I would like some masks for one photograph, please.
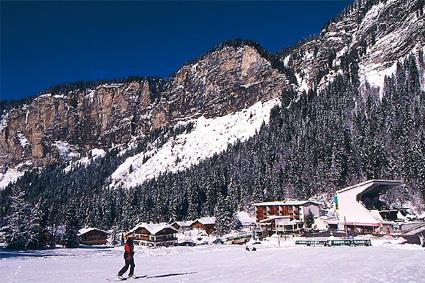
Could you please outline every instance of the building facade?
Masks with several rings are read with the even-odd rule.
[[[215,226],[216,218],[214,217],[201,217],[193,222],[191,225],[191,229],[194,229],[203,230],[209,235],[215,232]]]
[[[316,201],[308,200],[306,201],[277,201],[257,203],[254,204],[256,212],[256,221],[267,234],[278,233],[293,233],[299,232],[304,229],[307,215],[311,212],[314,218],[320,216],[321,203]]]
[[[143,223],[138,225],[131,230],[125,234],[125,239],[132,237],[135,243],[141,245],[153,247],[164,246],[172,246],[177,244],[177,239],[176,235],[178,230],[167,224],[151,224]]]
[[[103,245],[107,244],[110,233],[106,231],[100,229],[94,228],[84,228],[79,230],[78,235],[80,244],[87,245]]]

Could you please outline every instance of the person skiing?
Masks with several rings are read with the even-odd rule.
[[[134,245],[133,240],[132,238],[128,238],[125,245],[124,246],[124,254],[125,264],[123,268],[118,272],[118,278],[122,280],[123,279],[124,279],[123,275],[128,269],[130,266],[129,277],[130,278],[137,278],[134,274],[134,270],[135,266],[134,261]]]

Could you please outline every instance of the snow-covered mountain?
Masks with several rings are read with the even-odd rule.
[[[253,104],[262,105],[261,101],[265,101],[267,105],[275,104],[274,99],[293,87],[287,74],[273,66],[269,58],[265,58],[260,47],[250,42],[228,42],[203,56],[194,63],[183,66],[173,77],[167,80],[155,79],[130,80],[118,83],[104,83],[82,89],[51,91],[6,111],[1,117],[0,140],[0,164],[3,168],[3,178],[12,171],[6,169],[30,162],[35,166],[44,166],[55,163],[64,163],[84,157],[93,149],[108,149],[121,145],[142,140],[146,137],[181,123],[191,121],[196,124],[195,131],[199,131],[202,123],[204,128],[218,131],[214,118],[226,116],[232,121],[239,118],[246,119],[244,114]],[[255,112],[251,131],[259,128],[258,121],[266,119],[269,114],[266,110],[260,118]],[[233,131],[238,139],[249,134],[237,134],[238,129],[229,129],[229,136]],[[239,123],[223,122],[223,126],[234,127]],[[222,151],[225,147],[217,144],[215,153]],[[214,126],[208,126],[204,123],[210,123]],[[229,142],[233,142],[230,135]],[[206,154],[202,158],[210,156]]]
[[[45,167],[52,164],[67,166],[69,172],[74,165],[90,163],[92,152],[108,152],[112,149],[124,150],[141,142],[148,142],[146,149],[127,157],[110,176],[108,186],[132,187],[166,172],[174,172],[186,169],[225,150],[228,146],[247,139],[255,135],[263,123],[268,123],[271,108],[280,103],[279,98],[291,97],[287,93],[323,89],[340,74],[348,76],[353,80],[359,80],[362,88],[367,83],[376,87],[382,87],[385,75],[393,73],[397,62],[412,53],[416,59],[422,85],[425,86],[424,65],[424,3],[420,0],[358,0],[324,28],[317,37],[299,44],[276,55],[269,53],[256,44],[248,41],[233,41],[222,44],[191,63],[185,65],[169,79],[140,78],[114,82],[56,88],[30,100],[3,109],[0,120],[0,187],[4,187],[33,167]],[[191,124],[190,129],[178,134],[169,135],[160,143],[155,141],[155,136],[180,126]]]
[[[376,87],[382,87],[385,75],[391,75],[395,70],[395,63],[409,54],[415,54],[417,58],[417,63],[423,78],[425,67],[423,57],[425,42],[424,30],[425,22],[423,0],[409,0],[399,1],[395,0],[373,1],[360,0],[355,2],[340,15],[326,25],[317,37],[311,40],[301,43],[297,46],[284,50],[280,55],[280,59],[286,66],[294,70],[301,90],[307,90],[311,88],[322,88],[338,74],[343,74],[355,72],[362,83],[368,83]]]

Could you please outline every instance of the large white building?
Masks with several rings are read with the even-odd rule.
[[[379,196],[389,190],[401,185],[402,181],[386,180],[369,180],[337,191],[334,201],[338,227],[339,230],[355,230],[370,233],[383,232],[383,224],[386,220],[382,217],[389,211],[389,207],[379,199]]]

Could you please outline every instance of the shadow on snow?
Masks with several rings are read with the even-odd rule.
[[[172,273],[159,275],[149,276],[145,277],[148,278],[152,279],[156,278],[163,278],[167,277],[178,276],[190,274],[194,274],[198,272],[184,272],[182,273]]]

